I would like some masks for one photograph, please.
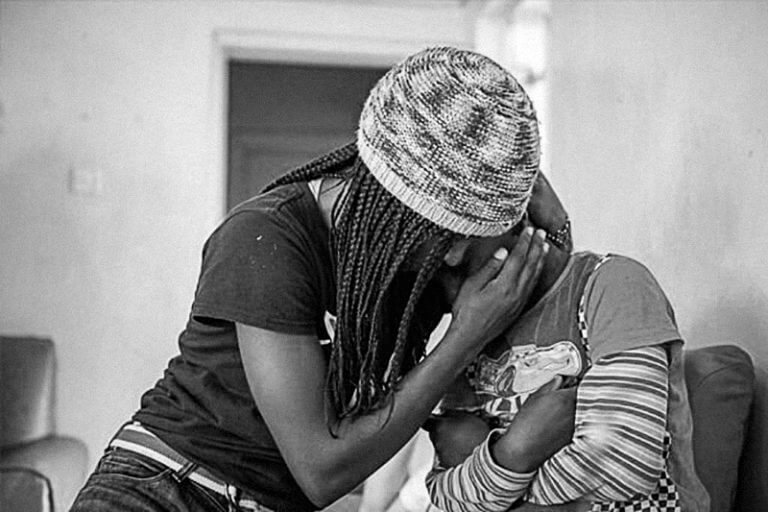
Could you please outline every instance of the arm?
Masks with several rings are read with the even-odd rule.
[[[666,352],[662,346],[653,346],[621,352],[605,357],[596,363],[585,375],[578,392],[575,433],[572,442],[544,463],[531,485],[531,502],[541,504],[558,504],[582,498],[600,501],[623,501],[638,495],[647,495],[653,490],[664,467],[663,443],[666,425],[667,390],[667,365]]]
[[[642,264],[625,257],[613,255],[590,276],[584,292],[591,355],[596,363],[585,375],[579,390],[579,405],[577,411],[577,431],[574,442],[544,466],[532,490],[532,497],[538,502],[557,502],[581,495],[593,496],[597,499],[621,499],[653,488],[663,465],[662,445],[665,433],[668,372],[665,343],[680,339],[671,306],[655,278]],[[580,482],[565,479],[564,475],[573,471],[578,475]],[[555,481],[565,487],[554,492],[550,489]],[[637,404],[642,405],[645,414],[639,416]],[[644,468],[642,472],[633,471],[636,466]],[[620,442],[610,442],[608,437],[613,437]]]
[[[433,504],[445,511],[477,512],[506,511],[526,492],[540,464],[568,442],[572,437],[575,394],[575,388],[555,390],[559,382],[554,382],[530,396],[505,432],[499,429],[483,436],[482,431],[476,423],[480,420],[471,416],[449,418],[434,428],[432,436],[439,462],[427,479],[427,485]],[[454,456],[461,446],[467,444],[469,437],[480,443],[463,462],[453,467],[447,467],[453,461],[445,455]]]
[[[470,456],[461,464],[449,468],[438,464],[427,477],[426,484],[432,502],[439,510],[454,512],[504,512],[524,494],[535,472],[519,473],[508,470],[495,462],[492,456],[490,445],[501,434],[501,430],[495,430],[475,448]]]
[[[439,468],[452,468],[464,462],[487,437],[492,430],[483,419],[473,413],[458,411],[447,411],[443,415],[430,418],[425,427],[428,431],[435,453]]]
[[[325,393],[326,364],[315,336],[282,333],[237,323],[238,341],[248,383],[256,404],[295,479],[313,503],[321,507],[331,503],[351,490],[399,450],[425,420],[448,386],[487,342],[505,329],[521,309],[541,269],[544,240],[529,233],[524,234],[525,243],[518,243],[509,255],[499,253],[500,258],[491,258],[483,269],[466,280],[455,302],[453,319],[442,341],[426,358],[403,378],[392,399],[392,405],[357,418],[338,419]],[[335,438],[329,431],[328,423],[338,425]]]

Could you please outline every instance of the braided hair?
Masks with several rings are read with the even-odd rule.
[[[336,285],[337,323],[330,358],[326,385],[339,419],[360,416],[389,404],[400,379],[423,357],[428,336],[441,317],[435,287],[430,282],[457,235],[438,226],[406,206],[383,188],[358,156],[355,143],[349,143],[288,173],[269,184],[264,191],[289,183],[308,181],[325,176],[340,176],[346,180],[346,190],[333,205],[331,237]],[[416,271],[403,271],[403,264],[427,240],[433,242],[425,259]]]

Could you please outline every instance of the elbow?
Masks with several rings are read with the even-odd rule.
[[[353,490],[360,482],[354,481],[340,468],[326,468],[319,464],[303,464],[301,468],[292,469],[292,473],[297,483],[306,496],[319,510],[327,507]]]
[[[329,483],[327,478],[322,478],[318,475],[313,477],[296,478],[298,484],[310,502],[314,504],[319,509],[324,509],[343,496],[345,492],[336,492]]]
[[[605,493],[601,498],[617,501],[625,501],[640,496],[646,496],[652,493],[658,484],[665,467],[665,460],[662,445],[656,449],[650,450],[645,446],[639,446],[617,436],[600,436],[599,440],[594,438],[590,443],[592,452],[597,455],[595,461],[603,461],[600,465],[604,474],[604,478],[607,485],[601,486]]]

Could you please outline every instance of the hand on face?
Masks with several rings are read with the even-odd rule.
[[[506,330],[519,315],[527,303],[541,272],[548,247],[543,230],[535,231],[528,226],[518,238],[513,230],[498,237],[467,240],[458,243],[467,245],[455,247],[446,255],[446,269],[438,275],[445,292],[446,299],[452,303],[453,320],[451,326],[462,335],[483,345]]]
[[[497,250],[502,247],[510,251],[515,247],[525,227],[531,226],[530,222],[525,218],[507,232],[495,237],[481,238],[477,237],[461,240],[455,243],[445,256],[443,265],[438,271],[436,279],[440,285],[449,308],[454,302],[464,281],[470,276],[478,272],[490,259]]]

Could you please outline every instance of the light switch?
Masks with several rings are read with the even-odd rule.
[[[101,194],[102,190],[102,173],[98,168],[90,167],[73,167],[69,168],[69,192],[74,195],[87,196],[97,196]]]

